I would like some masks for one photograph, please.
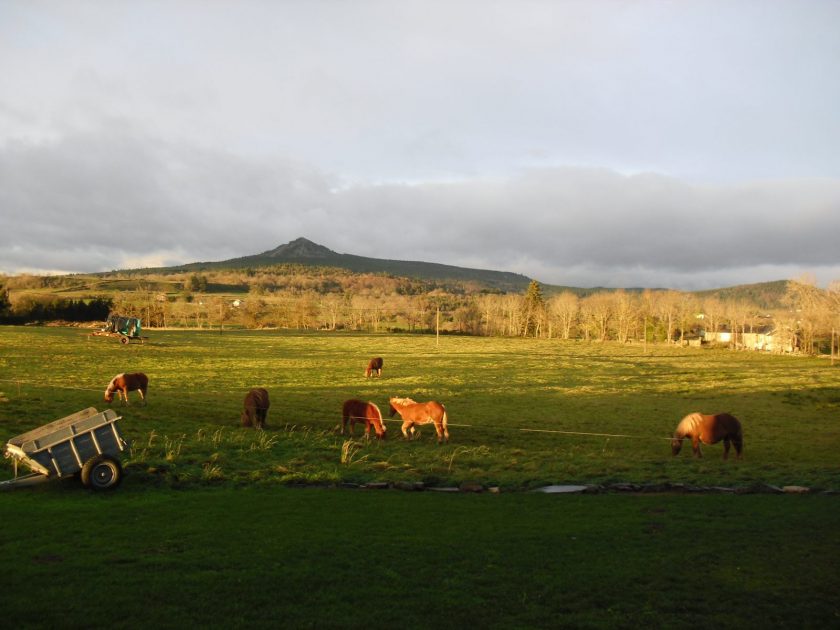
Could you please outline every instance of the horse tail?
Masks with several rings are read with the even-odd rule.
[[[369,406],[375,413],[375,419],[379,424],[382,434],[386,434],[387,428],[382,415],[381,411],[377,405],[371,402]]]
[[[442,426],[443,432],[446,440],[448,441],[449,437],[448,428],[447,429],[448,421],[448,416],[445,407],[443,407]]]

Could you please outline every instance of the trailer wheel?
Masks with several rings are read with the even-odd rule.
[[[130,340],[129,339],[129,338],[124,336],[120,338],[120,342],[123,344],[128,344]]]
[[[87,461],[82,468],[81,473],[81,481],[83,485],[97,491],[110,489],[116,487],[122,481],[122,467],[119,461],[108,456],[100,455]]]

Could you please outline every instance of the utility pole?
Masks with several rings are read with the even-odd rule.
[[[439,347],[439,333],[440,313],[440,308],[438,304],[436,311],[436,348]]]

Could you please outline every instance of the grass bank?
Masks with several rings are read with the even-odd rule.
[[[821,628],[835,625],[840,617],[840,541],[840,504],[835,496],[602,495],[596,496],[482,495],[274,488],[130,491],[96,495],[62,483],[0,496],[4,524],[0,550],[9,568],[0,575],[5,617],[21,628],[84,627],[293,627],[297,628],[556,627],[774,627]]]

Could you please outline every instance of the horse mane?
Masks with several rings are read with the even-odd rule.
[[[412,399],[407,397],[403,398],[399,397],[393,397],[392,399],[391,397],[391,402],[395,402],[398,404],[417,404],[415,400]]]
[[[116,389],[116,382],[120,377],[124,377],[124,373],[121,373],[112,378],[108,385],[106,389],[106,393],[112,390],[112,389]]]
[[[675,432],[675,437],[681,437],[688,434],[692,434],[697,427],[702,421],[702,414],[695,412],[684,417],[677,426]]]

